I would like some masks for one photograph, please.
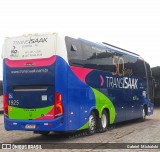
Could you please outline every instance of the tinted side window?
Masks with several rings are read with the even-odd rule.
[[[135,64],[135,68],[134,72],[135,70],[135,75],[141,77],[142,78],[146,78],[146,72],[144,62],[143,60],[137,59],[137,62]]]
[[[83,62],[82,60],[83,64],[83,67],[87,68],[96,69],[97,69],[97,65],[96,60],[97,53],[96,50],[93,49],[93,45],[88,43],[82,42],[81,43],[83,55]]]
[[[69,65],[82,66],[83,66],[82,62],[83,58],[83,53],[81,49],[81,42],[78,40],[68,37],[65,38],[65,39],[67,51],[69,63]]]
[[[145,68],[144,64],[144,61],[138,59],[138,58],[130,56],[131,55],[125,55],[123,56],[125,63],[124,67],[125,69],[125,73],[135,76],[143,78],[147,77],[146,76]]]
[[[97,55],[97,68],[100,70],[106,71],[113,72],[116,70],[115,66],[113,64],[113,54],[109,52],[108,53],[106,49],[104,52],[99,52]]]
[[[125,75],[128,74],[134,75],[132,74],[135,73],[134,70],[136,61],[138,61],[136,59],[128,55],[123,55],[124,63]]]
[[[89,68],[105,71],[109,71],[111,72],[115,71],[115,66],[113,64],[113,53],[109,52],[109,49],[107,52],[107,48],[100,47],[96,45],[83,42],[82,43],[83,59],[83,63],[84,67]]]
[[[122,76],[127,74],[137,76],[142,78],[146,77],[146,74],[144,65],[144,61],[138,59],[138,58],[130,56],[130,55],[119,53],[116,51],[107,47],[99,46],[98,46],[95,44],[89,43],[79,40],[68,37],[65,38],[66,44],[68,57],[69,63],[70,65],[79,66],[81,67],[95,69],[99,70],[112,72],[112,74],[119,74],[119,76]]]

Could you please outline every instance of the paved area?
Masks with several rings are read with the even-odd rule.
[[[45,142],[50,143],[56,143],[54,142],[63,143],[114,143],[160,143],[160,109],[156,108],[153,115],[147,118],[145,122],[140,122],[136,120],[127,122],[124,122],[116,125],[111,129],[108,131],[104,133],[98,133],[92,136],[88,136],[83,132],[84,133],[64,134],[56,134],[52,133],[46,137],[36,134],[31,133],[33,132],[15,131],[5,131],[4,128],[3,119],[3,115],[0,115],[0,134],[1,138],[0,139],[0,143],[12,142],[21,143],[32,143],[34,142],[41,143]],[[86,151],[104,151],[102,150],[96,150],[91,148],[91,149]],[[72,150],[67,150],[70,151]],[[115,150],[110,150],[113,151]]]
[[[3,109],[3,102],[2,97],[4,96],[0,96],[0,111],[4,110]]]

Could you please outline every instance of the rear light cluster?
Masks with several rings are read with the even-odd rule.
[[[4,94],[3,96],[4,108],[4,114],[8,116],[8,99],[7,94]]]
[[[62,103],[62,95],[61,94],[56,92],[55,94],[55,98],[54,111],[54,116],[55,118],[60,116],[63,115],[64,111],[64,109]]]

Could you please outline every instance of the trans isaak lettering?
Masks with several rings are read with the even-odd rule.
[[[137,85],[138,79],[134,78],[123,77],[123,78],[110,77],[106,76],[107,87],[110,88],[116,88],[131,89],[138,89]]]
[[[13,45],[17,45],[30,44],[39,43],[43,43],[47,42],[48,37],[47,39],[47,37],[44,38],[37,38],[35,39],[31,38],[28,40],[27,40],[13,41]]]

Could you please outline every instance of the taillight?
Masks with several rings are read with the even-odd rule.
[[[3,96],[4,108],[4,114],[8,116],[8,99],[7,94],[4,94]]]
[[[63,115],[64,111],[62,103],[62,95],[61,94],[56,92],[55,94],[55,98],[54,111],[54,116],[55,118],[60,116]]]

